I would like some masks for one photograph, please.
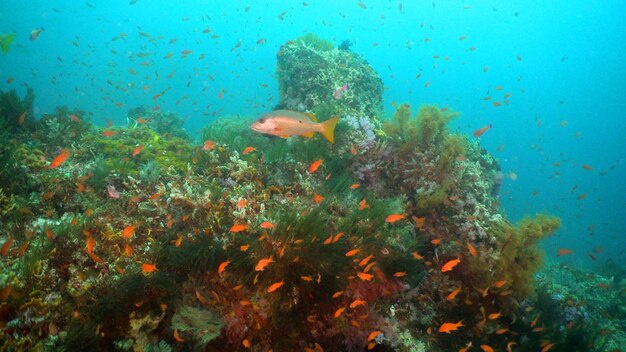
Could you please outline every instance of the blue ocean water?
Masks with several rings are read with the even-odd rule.
[[[435,104],[462,112],[452,128],[468,134],[489,123],[494,127],[481,137],[482,146],[498,158],[505,176],[501,196],[503,209],[512,220],[543,211],[562,217],[563,227],[544,243],[550,260],[574,263],[589,268],[610,258],[623,263],[626,244],[626,121],[626,90],[622,87],[626,74],[626,23],[621,15],[626,12],[624,1],[362,1],[177,1],[155,0],[75,1],[7,0],[0,2],[0,33],[18,33],[9,53],[0,56],[0,88],[24,92],[26,85],[35,88],[37,116],[62,104],[94,113],[91,120],[104,126],[106,119],[123,125],[128,109],[141,105],[157,106],[164,111],[173,111],[185,117],[187,130],[194,133],[213,120],[239,114],[257,116],[272,109],[279,100],[275,72],[276,54],[282,44],[309,31],[338,44],[345,39],[354,43],[351,49],[365,57],[383,79],[385,86],[385,108],[391,113],[393,103]],[[557,248],[573,249],[573,255],[556,258]],[[43,26],[43,31],[36,40],[29,40],[30,31]],[[598,259],[592,262],[589,251]]]

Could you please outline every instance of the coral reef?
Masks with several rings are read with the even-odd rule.
[[[409,104],[399,105],[392,117],[381,122],[375,115],[380,101],[380,79],[357,56],[310,35],[284,45],[279,55],[279,70],[299,70],[318,79],[291,80],[280,72],[282,103],[291,108],[341,115],[334,145],[319,138],[271,138],[249,130],[249,117],[223,117],[203,129],[200,144],[189,140],[177,115],[139,107],[129,112],[127,126],[96,127],[88,120],[89,113],[63,108],[28,123],[29,133],[3,133],[2,169],[24,178],[19,183],[5,176],[0,191],[0,273],[0,350],[130,350],[161,351],[186,350],[364,351],[449,351],[483,344],[502,351],[513,341],[527,350],[541,350],[545,340],[555,344],[554,351],[582,340],[581,346],[614,346],[622,340],[622,325],[581,324],[593,309],[581,303],[585,298],[568,301],[577,291],[592,295],[591,287],[570,288],[557,282],[567,275],[558,276],[554,268],[536,275],[543,262],[537,241],[559,229],[560,220],[543,214],[526,218],[514,225],[507,220],[498,207],[499,165],[476,141],[448,131],[446,124],[459,114],[432,106],[423,106],[413,118]],[[623,320],[624,292],[623,288],[604,291],[602,309]],[[67,147],[70,157],[53,169],[48,162]],[[437,332],[444,323],[463,321],[463,325],[450,334]],[[333,99],[334,88],[344,80],[352,87],[339,99]],[[61,128],[73,132],[72,138],[59,132]],[[597,277],[599,284],[618,285]],[[605,337],[588,339],[593,331]],[[11,94],[3,104],[15,104]]]

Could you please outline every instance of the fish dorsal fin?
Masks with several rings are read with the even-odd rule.
[[[303,114],[307,116],[312,122],[318,122],[318,120],[314,114],[312,113],[303,112]]]

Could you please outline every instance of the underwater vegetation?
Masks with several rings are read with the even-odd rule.
[[[583,299],[555,283],[563,277],[556,268],[543,271],[538,241],[558,230],[561,220],[541,213],[512,225],[498,207],[499,165],[474,139],[448,131],[447,123],[460,114],[425,104],[414,116],[408,103],[399,106],[389,119],[378,113],[382,90],[379,77],[358,56],[311,35],[286,43],[278,54],[282,103],[287,108],[340,116],[333,145],[317,134],[312,138],[272,138],[248,129],[253,117],[222,117],[203,129],[201,141],[190,140],[178,115],[139,107],[128,112],[128,125],[99,127],[90,123],[89,113],[62,108],[37,120],[30,114],[19,124],[20,111],[32,111],[32,91],[23,100],[12,92],[2,94],[0,121],[13,132],[3,134],[0,194],[0,350],[115,350],[124,351],[223,350],[288,351],[449,351],[484,345],[500,351],[574,350],[567,346],[588,346],[591,351],[617,345],[624,327],[584,321]],[[605,290],[606,308],[623,321],[624,289],[613,284]],[[309,79],[289,80],[289,70],[326,78],[315,83]],[[350,86],[335,100],[336,84]],[[336,73],[318,74],[324,66]]]

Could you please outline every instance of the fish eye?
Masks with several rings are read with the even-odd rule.
[[[258,122],[262,124],[264,124],[266,120],[263,116],[262,118],[259,118]]]

